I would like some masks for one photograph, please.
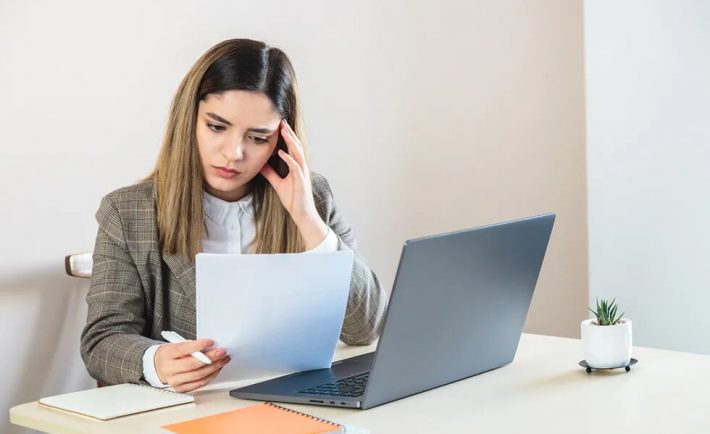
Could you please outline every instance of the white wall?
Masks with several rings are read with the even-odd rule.
[[[551,211],[559,215],[526,328],[530,331],[576,337],[586,301],[586,210],[584,146],[582,0],[437,1],[278,2],[272,1],[125,1],[109,4],[92,1],[32,2],[0,1],[0,159],[3,248],[0,252],[0,347],[14,351],[0,372],[0,432],[20,432],[7,426],[5,408],[46,395],[91,386],[78,355],[78,337],[84,320],[86,283],[63,276],[63,255],[92,249],[97,226],[93,218],[101,196],[146,174],[156,158],[170,100],[183,74],[206,49],[224,39],[238,37],[262,39],[285,50],[293,60],[299,79],[313,168],[330,178],[337,200],[354,229],[363,254],[389,291],[403,240],[407,238]]]
[[[620,1],[595,0],[585,2],[585,17],[590,273],[590,304],[598,297],[616,297],[621,307],[634,322],[635,344],[710,354],[710,189],[710,2],[703,0]]]

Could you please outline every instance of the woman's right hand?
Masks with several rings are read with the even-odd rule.
[[[166,383],[177,392],[190,392],[207,384],[215,378],[221,370],[231,359],[224,348],[211,348],[215,343],[209,339],[198,339],[175,343],[167,343],[160,346],[155,353],[154,360],[156,371],[161,382]],[[208,365],[203,363],[190,355],[194,352],[207,350],[203,353],[213,362]]]

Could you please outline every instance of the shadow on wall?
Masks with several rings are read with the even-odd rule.
[[[0,345],[7,351],[1,372],[0,409],[4,410],[0,418],[0,432],[14,434],[34,432],[10,424],[8,410],[13,406],[51,395],[95,387],[95,383],[87,373],[79,353],[80,334],[86,318],[86,307],[85,298],[89,283],[89,279],[80,279],[66,276],[59,260],[59,266],[36,271],[29,274],[0,280],[0,326],[2,330]]]

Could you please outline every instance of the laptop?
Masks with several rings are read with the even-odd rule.
[[[497,224],[408,240],[404,244],[376,351],[334,362],[330,368],[298,372],[229,391],[231,396],[246,399],[366,409],[406,397],[501,367],[513,361],[555,220],[554,213]]]

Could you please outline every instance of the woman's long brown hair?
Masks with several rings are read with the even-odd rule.
[[[294,69],[285,53],[262,42],[246,39],[230,39],[217,44],[201,56],[184,77],[173,99],[161,148],[154,171],[144,179],[153,181],[157,196],[157,220],[161,248],[164,254],[177,254],[193,262],[196,254],[202,250],[202,240],[206,232],[203,215],[203,197],[204,181],[195,132],[197,119],[198,104],[210,94],[236,90],[260,92],[268,97],[281,117],[286,119],[303,143],[304,139],[297,94]],[[304,251],[304,243],[295,224],[282,204],[275,191],[260,173],[250,181],[254,200],[256,227],[256,237],[251,253],[294,253]],[[285,174],[288,169],[282,159],[271,159],[271,163],[279,173]]]

